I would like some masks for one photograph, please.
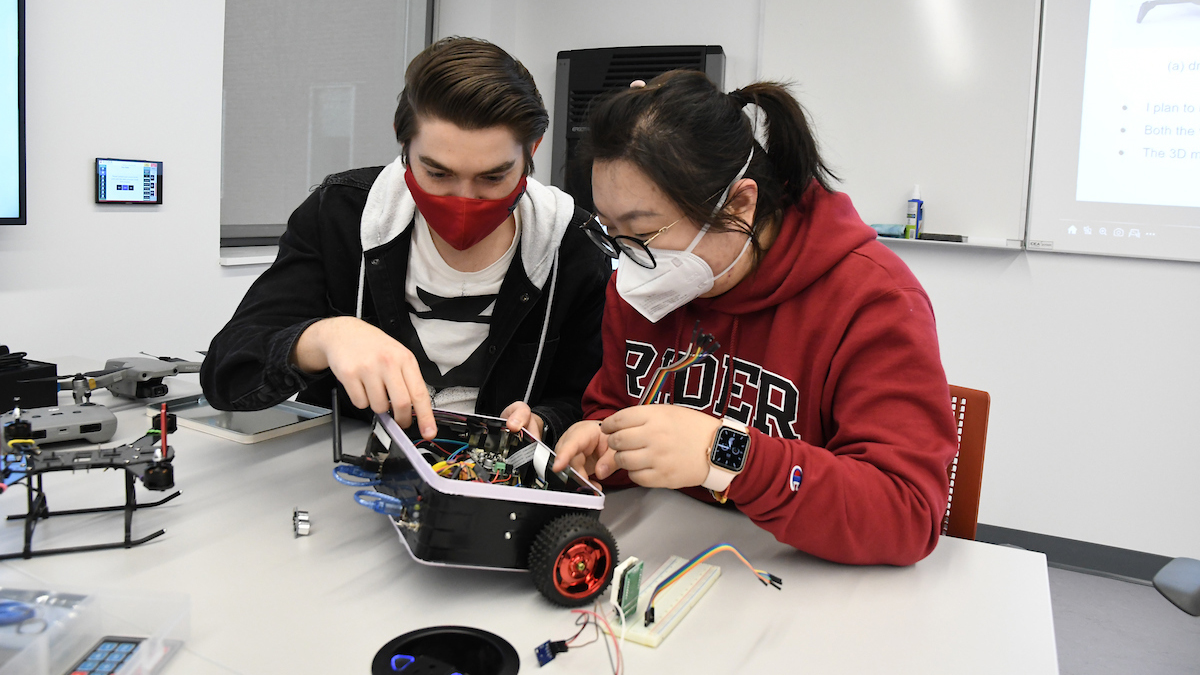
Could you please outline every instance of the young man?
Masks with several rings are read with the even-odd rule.
[[[355,408],[392,412],[404,427],[415,417],[422,437],[434,437],[432,407],[504,416],[513,430],[526,427],[549,443],[581,417],[580,396],[601,362],[600,324],[610,264],[578,226],[589,217],[565,193],[531,179],[532,158],[549,120],[532,77],[520,63],[490,42],[449,37],[429,47],[409,64],[394,123],[401,156],[387,167],[364,168],[329,176],[291,216],[274,264],[254,283],[227,326],[213,339],[200,376],[206,397],[220,409],[262,409],[300,392],[300,400],[328,406],[335,377]]]

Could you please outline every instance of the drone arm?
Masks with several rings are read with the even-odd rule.
[[[124,380],[129,371],[124,369],[92,377],[87,377],[86,381],[88,390],[103,389]]]
[[[124,379],[127,371],[126,369],[94,376],[86,375],[76,376],[70,380],[58,382],[59,391],[71,390],[75,404],[79,405],[90,399],[91,392],[97,389],[106,388]]]
[[[180,360],[172,360],[172,362],[176,368],[179,374],[190,373],[199,373],[203,362]]]

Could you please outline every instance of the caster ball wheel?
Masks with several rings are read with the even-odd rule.
[[[538,590],[553,603],[564,606],[573,607],[589,604],[609,586],[618,558],[618,549],[612,534],[596,517],[580,514],[571,514],[558,517],[545,526],[538,534],[530,550],[529,567],[533,581]]]

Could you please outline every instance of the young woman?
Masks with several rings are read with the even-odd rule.
[[[621,262],[609,287],[603,325],[604,363],[584,395],[585,421],[575,425],[558,441],[556,470],[570,462],[610,484],[676,488],[702,499],[730,502],[782,542],[829,560],[862,564],[910,564],[926,556],[936,546],[948,494],[947,466],[956,452],[956,436],[930,302],[911,272],[861,221],[846,195],[831,191],[830,179],[800,106],[781,85],[758,83],[724,95],[700,73],[676,71],[602,101],[592,111],[584,160],[591,163],[595,218],[586,226],[595,243]],[[751,118],[759,113],[765,116],[765,138],[756,140]],[[655,372],[663,364],[684,366],[660,381]]]
[[[533,156],[549,118],[529,71],[499,47],[471,38],[447,38],[429,47],[410,63],[393,124],[402,154],[389,166],[353,170],[328,177],[291,216],[275,263],[256,280],[233,317],[213,341],[200,374],[207,399],[221,409],[262,409],[301,391],[301,399],[328,406],[335,376],[356,408],[392,412],[404,427],[414,416],[425,439],[435,434],[431,407],[504,416],[513,430],[525,427],[551,443],[581,416],[580,397],[600,362],[599,327],[610,263],[578,226],[589,218],[567,194],[530,179]]]

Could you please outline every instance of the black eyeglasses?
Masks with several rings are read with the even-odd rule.
[[[644,240],[622,235],[612,236],[607,233],[607,228],[600,220],[597,214],[592,213],[590,218],[582,226],[592,242],[611,258],[616,259],[623,253],[632,261],[646,269],[655,269],[656,263],[648,244],[679,221],[677,220],[658,230]]]

